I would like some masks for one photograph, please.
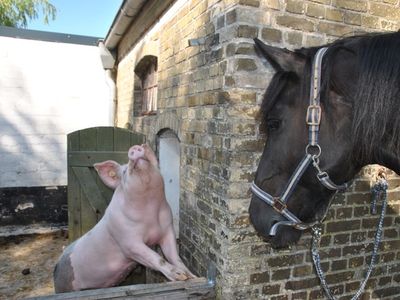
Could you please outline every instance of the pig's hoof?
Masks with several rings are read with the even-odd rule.
[[[185,281],[189,279],[189,277],[183,272],[179,272],[178,270],[175,274],[175,276],[174,276],[176,281]]]

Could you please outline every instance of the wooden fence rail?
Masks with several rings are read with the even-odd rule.
[[[191,280],[185,281],[150,284],[142,284],[109,288],[82,291],[58,294],[40,297],[28,298],[31,300],[61,300],[78,299],[87,300],[110,299],[151,299],[180,300],[186,299],[197,300],[208,300],[215,299],[215,295],[214,286],[208,283],[207,279],[203,278],[197,278]]]

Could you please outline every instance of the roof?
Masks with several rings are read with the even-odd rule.
[[[123,37],[129,32],[131,45],[136,43],[142,36],[161,16],[176,0],[124,0],[114,19],[114,20],[105,38],[104,43],[109,50],[115,50]]]
[[[17,28],[10,27],[4,26],[0,26],[0,36],[16,38],[34,40],[51,42],[66,43],[83,45],[87,45],[96,46],[101,38],[99,37],[94,37],[78,35],[70,34],[49,32]]]

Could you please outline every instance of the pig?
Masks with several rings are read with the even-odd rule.
[[[166,200],[163,179],[160,173],[156,156],[147,144],[132,146],[128,152],[128,163],[123,166],[112,160],[94,164],[94,168],[105,185],[115,190],[110,203],[101,219],[92,229],[66,248],[56,264],[54,271],[54,286],[57,293],[115,286],[125,279],[130,272],[139,264],[161,272],[171,281],[178,281],[190,279],[195,277],[184,264],[178,254],[171,210]],[[150,248],[155,245],[159,245],[165,258]]]

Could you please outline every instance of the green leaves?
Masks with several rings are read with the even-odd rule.
[[[26,28],[29,20],[37,19],[41,15],[43,16],[45,25],[49,23],[49,19],[54,20],[56,15],[56,8],[47,0],[0,0],[0,25],[22,28]]]

